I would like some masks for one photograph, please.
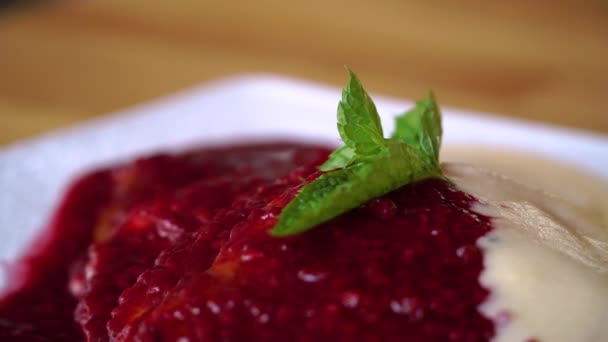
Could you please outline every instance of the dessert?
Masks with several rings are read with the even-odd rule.
[[[335,151],[323,146],[277,142],[198,149],[180,154],[151,156],[85,176],[73,184],[40,243],[17,266],[23,273],[0,303],[0,341],[236,341],[249,340],[286,341],[360,340],[365,341],[603,341],[608,335],[608,253],[605,209],[560,199],[481,168],[459,164],[438,164],[441,135],[440,114],[431,94],[410,112],[397,118],[397,130],[390,139],[385,139],[373,103],[352,73],[338,110],[338,127],[346,145]]]

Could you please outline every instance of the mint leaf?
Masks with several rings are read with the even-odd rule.
[[[373,198],[383,195],[408,183],[428,177],[432,175],[441,177],[439,171],[431,169],[412,148],[405,144],[399,143],[392,143],[388,146],[388,150],[372,162],[362,162],[347,168],[334,171],[324,174],[301,189],[298,194],[283,210],[279,217],[279,222],[271,233],[275,236],[287,236],[302,232],[352,209]]]
[[[324,171],[328,171],[349,166],[355,160],[356,154],[353,148],[345,145],[331,153],[327,161],[319,167],[319,170]]]
[[[347,85],[342,92],[342,98],[338,106],[338,128],[341,137],[345,144],[354,150],[356,154],[365,155],[371,155],[379,152],[385,145],[385,141],[379,116],[374,103],[364,89],[356,76],[351,70],[347,68],[350,77]]]
[[[448,180],[441,172],[438,159],[442,133],[440,112],[431,93],[423,100],[418,102],[415,108],[396,119],[397,128],[391,139],[384,139],[379,117],[374,104],[353,72],[348,70],[350,76],[349,81],[342,94],[342,99],[338,107],[338,129],[345,145],[332,153],[327,160],[319,169],[328,172],[302,187],[294,198],[282,211],[274,228],[270,233],[275,236],[287,236],[303,232],[346,212],[374,198],[385,194],[411,182],[431,177]]]
[[[417,102],[415,107],[406,113],[396,117],[396,129],[391,138],[393,140],[397,140],[402,141],[410,145],[426,158],[429,163],[438,164],[442,133],[441,114],[433,95],[430,91],[426,98]]]

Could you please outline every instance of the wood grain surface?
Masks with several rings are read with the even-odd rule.
[[[434,0],[332,1],[314,0],[294,2],[277,0],[243,1],[214,1],[99,0],[95,1],[64,1],[0,11],[0,145],[107,113],[203,82],[239,73],[272,72],[339,85],[345,82],[344,63],[354,68],[371,92],[416,99],[432,88],[442,104],[608,133],[608,1],[438,1]]]

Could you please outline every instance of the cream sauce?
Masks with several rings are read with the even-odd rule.
[[[485,268],[479,280],[492,293],[479,310],[497,323],[497,335],[493,341],[523,341],[534,339],[541,341],[608,341],[608,200],[608,184],[604,181],[567,166],[532,156],[502,151],[465,148],[446,148],[442,161],[464,161],[468,164],[444,163],[444,171],[463,190],[476,196],[481,201],[474,209],[480,213],[492,217],[495,230],[477,242],[484,251]],[[500,174],[488,170],[500,170]]]

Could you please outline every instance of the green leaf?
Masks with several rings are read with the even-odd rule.
[[[286,236],[300,233],[352,209],[374,198],[387,193],[413,181],[435,176],[442,177],[439,170],[432,169],[414,150],[404,143],[391,142],[386,151],[371,162],[361,162],[346,168],[324,174],[301,189],[297,195],[283,210],[279,217],[278,223],[270,233],[274,236]]]
[[[396,129],[391,138],[393,140],[397,140],[402,141],[408,144],[426,158],[428,162],[438,166],[442,133],[441,114],[432,93],[429,93],[425,99],[418,101],[413,109],[397,117],[396,118]]]
[[[347,146],[354,150],[356,154],[365,155],[370,155],[375,154],[385,147],[385,141],[379,116],[374,103],[364,89],[356,76],[351,70],[347,68],[350,77],[347,85],[342,93],[342,98],[338,106],[338,128],[341,138]]]
[[[327,172],[300,189],[292,201],[283,209],[271,234],[275,236],[286,236],[303,232],[346,212],[374,198],[395,190],[404,185],[425,178],[433,177],[448,180],[441,173],[438,159],[442,133],[440,112],[431,93],[423,100],[418,102],[413,110],[397,118],[396,130],[391,139],[384,139],[379,116],[373,102],[353,72],[349,70],[349,81],[343,92],[338,108],[338,129],[345,145],[332,153],[327,160],[319,169]]]
[[[333,170],[347,167],[357,163],[372,160],[376,158],[376,155],[359,155],[350,147],[345,145],[331,153],[327,161],[318,168],[321,171],[329,171]]]
[[[355,158],[356,155],[354,149],[350,147],[345,145],[331,153],[327,161],[319,167],[319,170],[324,171],[328,171],[349,166]]]

